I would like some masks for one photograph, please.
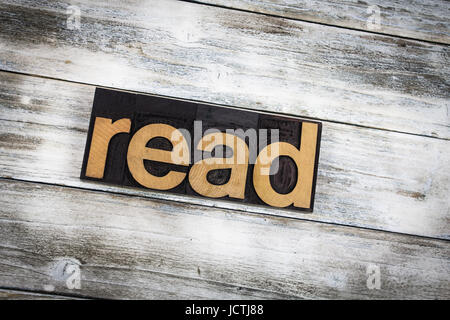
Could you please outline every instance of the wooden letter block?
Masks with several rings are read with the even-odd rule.
[[[245,183],[247,175],[248,163],[248,148],[245,142],[237,136],[233,136],[225,133],[212,133],[203,137],[198,146],[198,149],[211,152],[217,145],[225,145],[232,148],[233,155],[229,158],[219,158],[213,157],[201,160],[195,163],[190,170],[189,175],[189,181],[194,190],[201,195],[208,197],[217,198],[227,196],[233,198],[244,199],[245,195]],[[231,169],[229,180],[225,184],[217,185],[210,183],[207,179],[207,174],[212,170],[217,170],[220,169]],[[210,144],[206,142],[211,141]]]
[[[321,134],[321,123],[317,122],[229,108],[145,95],[101,89],[97,88],[95,96],[81,174],[81,178],[109,183],[217,199],[307,211],[313,210]]]
[[[168,190],[173,188],[180,184],[184,179],[186,174],[181,172],[171,171],[164,176],[160,177],[150,174],[146,169],[144,165],[144,160],[150,160],[167,163],[171,163],[183,165],[189,165],[190,153],[187,142],[181,133],[175,128],[169,125],[163,124],[149,124],[135,133],[130,142],[127,155],[127,161],[129,169],[134,179],[140,184],[145,187],[161,190]],[[157,137],[163,137],[171,141],[173,137],[177,137],[177,146],[181,145],[181,149],[176,155],[174,151],[169,151],[145,147],[149,141]]]
[[[121,119],[114,122],[110,119],[100,117],[96,117],[95,122],[94,130],[92,138],[86,172],[86,176],[94,178],[103,178],[109,144],[112,137],[119,133],[128,133],[130,130],[131,123],[130,119]]]

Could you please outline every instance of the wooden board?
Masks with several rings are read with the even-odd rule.
[[[5,1],[0,1],[0,17],[2,24],[0,31],[0,69],[124,89],[294,115],[449,139],[449,46],[401,39],[309,23],[177,1],[158,0],[133,2],[113,1],[103,2],[81,1]],[[81,11],[79,30],[68,30],[66,10],[70,3],[78,5]]]
[[[178,195],[170,195],[151,191],[117,187],[82,181],[79,178],[95,87],[1,72],[0,77],[0,173],[2,177],[79,187],[94,190],[104,190],[146,197],[159,198],[253,212],[370,228],[446,239],[450,239],[449,229],[449,178],[450,148],[449,141],[325,122],[323,126],[321,153],[319,163],[315,210],[313,214],[221,202]]]
[[[23,291],[7,289],[8,290],[2,289],[0,289],[0,300],[72,300],[77,298],[58,295],[45,294],[41,293]]]
[[[450,299],[449,201],[450,133],[449,49],[448,45],[448,15],[437,13],[440,8],[448,11],[448,4],[438,0],[432,3],[407,2],[400,10],[399,3],[380,1],[382,30],[367,32],[347,29],[363,29],[360,10],[372,2],[335,3],[333,8],[318,0],[319,5],[298,17],[298,4],[286,8],[286,0],[280,0],[277,10],[270,1],[256,0],[248,8],[239,0],[226,2],[238,11],[209,5],[168,0],[118,1],[0,0],[0,298],[33,292],[37,296],[89,298],[223,298],[227,299],[372,298],[390,299],[399,298]],[[314,214],[202,199],[195,197],[106,185],[79,179],[95,85],[257,110],[323,120],[322,144]],[[380,289],[372,288],[371,271],[380,271]],[[387,36],[380,33],[399,35],[404,38]],[[305,16],[318,13],[315,19]]]
[[[18,286],[27,290],[40,290],[51,287],[54,293],[109,298],[125,297],[130,298],[351,298],[358,299],[373,298],[388,299],[399,298],[450,299],[448,241],[425,239],[410,236],[290,219],[163,201],[69,188],[0,179],[2,202],[0,209],[0,283],[6,286]],[[80,289],[67,289],[57,270],[61,260],[76,263],[80,268]],[[366,272],[369,265],[377,266],[380,271],[380,289],[368,289]]]
[[[192,2],[217,5],[237,9],[244,10],[312,22],[391,35],[450,44],[450,3],[445,0],[431,0],[426,1],[420,0],[405,1],[395,0],[369,0],[363,1],[351,0],[347,1],[325,0],[198,0]]]

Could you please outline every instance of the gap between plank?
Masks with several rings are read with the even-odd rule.
[[[231,209],[227,208],[223,208],[215,206],[211,207],[200,203],[191,203],[180,198],[176,203],[182,203],[191,206],[199,206],[203,207],[229,211],[235,211],[250,215],[258,216],[273,217],[298,221],[303,221],[323,224],[335,226],[359,229],[376,232],[380,232],[424,239],[450,243],[450,239],[439,238],[435,237],[407,233],[380,229],[346,224],[334,222],[316,220],[312,219],[280,215],[269,213],[258,212],[235,208]],[[37,181],[13,178],[11,177],[0,177],[0,181],[13,181],[25,183],[65,188],[107,194],[111,194],[142,199],[164,202],[172,202],[171,200],[167,200],[160,198],[155,198],[151,196],[146,196],[142,195],[116,191],[109,191],[92,188],[66,185],[62,184]]]
[[[87,296],[79,294],[74,293],[76,294],[71,295],[55,292],[49,292],[42,290],[35,290],[25,289],[13,287],[8,287],[0,286],[0,290],[1,290],[19,293],[24,293],[24,294],[28,293],[32,294],[48,296],[50,300],[51,296],[58,297],[59,297],[71,299],[99,299],[99,298]],[[22,299],[15,299],[18,300],[24,300]]]
[[[422,42],[437,45],[448,47],[450,45],[442,42],[438,42],[430,40],[420,39],[404,36],[396,35],[368,30],[355,28],[336,25],[327,23],[308,20],[297,18],[288,17],[271,13],[259,12],[246,9],[224,6],[226,5],[205,3],[201,1],[197,0],[177,0],[180,1],[200,5],[209,6],[229,10],[260,15],[266,16],[268,17],[279,18],[293,21],[297,21],[330,27],[332,27],[349,30],[363,32],[376,35],[388,36],[391,37],[406,40],[410,40]]]

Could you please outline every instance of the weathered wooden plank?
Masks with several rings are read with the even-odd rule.
[[[450,3],[445,0],[433,0],[429,1],[417,0],[408,1],[400,0],[370,0],[362,1],[352,0],[348,1],[312,0],[197,0],[193,2],[215,5],[296,19],[380,33],[442,43],[450,44]]]
[[[13,290],[9,289],[5,290],[6,289],[0,289],[0,300],[72,300],[77,298],[75,298],[66,296],[46,294],[33,292]]]
[[[50,287],[59,293],[84,295],[94,297],[161,298],[357,298],[407,298],[450,299],[449,242],[369,230],[275,217],[154,200],[31,183],[2,180],[0,186],[2,205],[0,209],[0,283],[33,290]],[[68,289],[57,270],[62,261],[79,265],[80,288]],[[370,264],[380,268],[380,289],[368,289],[366,269]]]
[[[104,2],[80,1],[4,1],[0,4],[2,25],[0,32],[0,69],[41,75],[80,82],[158,94],[348,123],[450,139],[449,121],[449,47],[297,21],[184,2],[163,0],[133,2],[113,1]],[[68,5],[77,5],[81,12],[79,29],[73,29],[73,15],[65,14]]]
[[[322,142],[319,165],[315,208],[313,214],[212,200],[101,184],[79,180],[94,91],[95,87],[2,72],[0,78],[0,176],[4,177],[116,192],[200,204],[213,207],[219,207],[320,221],[449,239],[449,171],[445,169],[450,165],[449,141],[331,123],[323,123]]]

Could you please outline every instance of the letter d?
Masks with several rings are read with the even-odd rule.
[[[296,207],[306,208],[310,208],[311,196],[313,183],[317,141],[319,124],[313,123],[303,122],[302,127],[300,151],[292,145],[285,142],[276,142],[265,147],[259,154],[254,167],[253,180],[255,190],[261,200],[270,205],[276,207],[286,207],[292,204]],[[279,194],[272,188],[270,180],[270,167],[275,159],[281,156],[289,156],[296,164],[298,173],[296,186],[289,194]]]

